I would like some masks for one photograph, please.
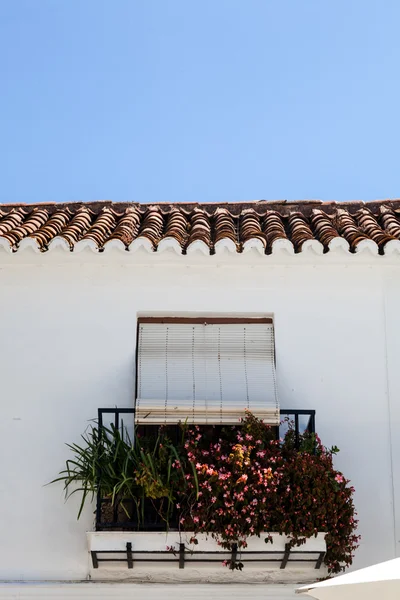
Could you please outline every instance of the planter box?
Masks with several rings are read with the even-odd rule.
[[[308,539],[305,544],[294,548],[288,554],[286,545],[289,541],[287,537],[278,533],[271,533],[273,543],[265,543],[266,534],[260,537],[252,536],[247,539],[248,547],[242,550],[238,549],[236,560],[244,563],[244,571],[233,571],[222,564],[224,560],[229,560],[233,557],[230,552],[220,547],[215,539],[204,534],[196,536],[197,544],[189,543],[193,533],[170,531],[166,532],[87,532],[90,574],[92,579],[121,579],[161,581],[246,581],[289,581],[301,582],[305,579],[315,576],[321,577],[325,576],[325,569],[315,570],[321,566],[324,553],[326,549],[325,533],[318,533],[316,537]]]

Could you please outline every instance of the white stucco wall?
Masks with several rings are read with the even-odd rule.
[[[400,258],[343,255],[262,257],[249,255],[192,258],[165,253],[161,256],[112,252],[108,254],[51,252],[43,255],[28,250],[12,255],[0,252],[0,371],[1,377],[0,580],[86,579],[88,571],[85,531],[91,529],[93,516],[89,507],[78,523],[76,517],[78,499],[64,503],[61,485],[44,487],[62,469],[69,452],[63,443],[76,441],[99,407],[132,407],[134,398],[136,326],[137,317],[144,314],[199,315],[274,315],[279,396],[282,408],[316,408],[317,431],[326,445],[336,444],[341,450],[335,462],[354,483],[362,542],[354,563],[357,568],[394,557],[399,551],[400,527],[400,442],[397,433],[400,420],[400,371],[397,356],[400,334]]]

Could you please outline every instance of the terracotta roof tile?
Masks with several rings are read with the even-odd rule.
[[[5,210],[0,212],[0,235],[4,237],[10,231],[19,227],[23,221],[27,212],[23,209],[18,209],[12,208],[8,214]]]
[[[60,234],[67,225],[71,217],[71,213],[67,208],[54,213],[46,220],[44,222],[41,227],[29,235],[36,240],[40,248],[43,248],[55,237]]]
[[[300,251],[305,241],[314,239],[311,229],[308,223],[306,217],[302,213],[297,211],[290,214],[288,218],[288,224],[289,236],[293,244],[296,251]]]
[[[211,229],[210,220],[208,216],[205,211],[200,209],[196,207],[193,211],[189,223],[189,234],[188,245],[189,245],[196,241],[201,241],[205,243],[210,248],[212,244],[211,237]]]
[[[188,231],[189,225],[188,221],[186,217],[182,212],[177,209],[173,208],[167,218],[167,220],[164,237],[165,238],[171,237],[177,240],[181,247],[185,246],[188,236]]]
[[[318,241],[328,251],[333,240],[343,238],[349,245],[351,252],[355,252],[361,242],[369,241],[373,248],[383,254],[386,248],[397,249],[400,245],[400,200],[385,200],[371,203],[353,202],[340,203],[312,201],[308,202],[262,201],[246,203],[194,204],[167,204],[142,205],[135,203],[114,203],[107,201],[85,203],[0,205],[0,247],[15,251],[28,245],[23,241],[31,239],[40,251],[45,252],[53,247],[52,241],[56,238],[64,239],[72,252],[80,241],[91,241],[92,247],[101,250],[113,239],[121,243],[121,248],[130,249],[132,242],[141,237],[149,240],[148,249],[156,250],[162,241],[171,238],[178,243],[176,248],[184,253],[195,243],[202,242],[201,249],[213,253],[217,243],[227,239],[230,250],[240,252],[248,246],[269,253],[274,251],[274,242],[282,240],[286,243],[281,246],[300,252],[310,245],[318,250]]]
[[[149,239],[152,243],[155,248],[161,239],[164,226],[164,220],[160,210],[157,206],[152,206],[146,210],[138,235],[140,237],[144,237]]]
[[[235,219],[228,209],[220,207],[216,209],[214,215],[214,225],[215,243],[224,239],[229,239],[233,241],[236,246],[238,246],[238,238],[237,234],[236,229]]]
[[[314,231],[315,237],[327,248],[329,244],[334,238],[339,237],[339,234],[333,223],[334,220],[331,215],[329,215],[321,209],[313,209],[310,221]]]
[[[272,210],[267,210],[265,215],[262,221],[262,225],[263,231],[266,237],[268,251],[271,251],[272,245],[276,240],[281,239],[287,239],[285,228],[282,216],[278,211]]]
[[[50,217],[50,213],[45,209],[34,207],[32,212],[28,213],[24,220],[23,218],[20,223],[16,224],[15,227],[2,234],[2,237],[6,238],[12,246],[16,244],[26,237],[29,236],[42,227]],[[2,222],[0,221],[0,227]]]
[[[354,250],[359,242],[363,240],[368,239],[368,236],[358,227],[354,218],[349,214],[348,210],[344,209],[338,209],[336,213],[336,219],[335,219],[337,228],[341,236],[344,237],[349,244],[351,249]]]
[[[141,220],[141,216],[139,212],[136,208],[127,208],[119,219],[115,228],[109,237],[108,241],[113,239],[121,241],[127,248],[136,237],[139,230]]]
[[[380,207],[381,224],[383,228],[388,234],[393,235],[396,239],[400,239],[400,220],[399,218],[391,207],[386,205]]]
[[[266,245],[266,237],[262,230],[261,225],[261,221],[260,217],[254,209],[249,208],[242,211],[240,217],[240,234],[239,236],[241,244],[245,244],[247,242],[252,239],[260,239],[265,249]]]
[[[89,210],[85,207],[79,207],[73,215],[70,221],[67,225],[62,231],[60,235],[67,241],[70,246],[71,250],[73,250],[74,246],[86,233],[89,229],[91,225],[91,215]]]
[[[91,240],[95,242],[98,248],[102,248],[104,244],[112,234],[116,227],[116,219],[113,211],[105,206],[97,217],[96,215],[94,222],[84,234],[81,239],[84,240]]]
[[[389,241],[395,239],[395,237],[389,233],[383,230],[378,223],[378,218],[375,217],[367,208],[363,208],[357,212],[355,216],[358,224],[361,230],[381,248]]]

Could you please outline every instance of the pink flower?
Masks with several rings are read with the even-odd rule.
[[[199,518],[198,516],[194,516],[193,519],[194,522],[197,523],[199,522]]]
[[[343,476],[339,474],[337,474],[335,478],[335,481],[339,483],[342,483],[344,480]]]

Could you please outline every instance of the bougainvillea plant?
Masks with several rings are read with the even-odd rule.
[[[187,489],[177,504],[180,514],[180,524],[183,529],[197,533],[211,533],[224,548],[231,549],[233,542],[240,548],[246,548],[248,535],[264,536],[267,543],[271,539],[266,532],[279,532],[287,535],[292,546],[299,545],[319,532],[326,532],[327,551],[324,559],[330,573],[337,573],[350,564],[359,539],[355,532],[357,522],[352,498],[354,490],[342,474],[334,469],[332,457],[337,449],[327,450],[316,435],[302,434],[295,442],[293,429],[289,426],[288,432],[283,440],[276,440],[272,429],[248,412],[240,427],[225,428],[217,440],[213,434],[196,427],[188,430],[185,445],[186,458],[195,468],[195,475],[187,469]],[[228,566],[241,569],[243,565],[239,562],[232,564],[228,561]]]

